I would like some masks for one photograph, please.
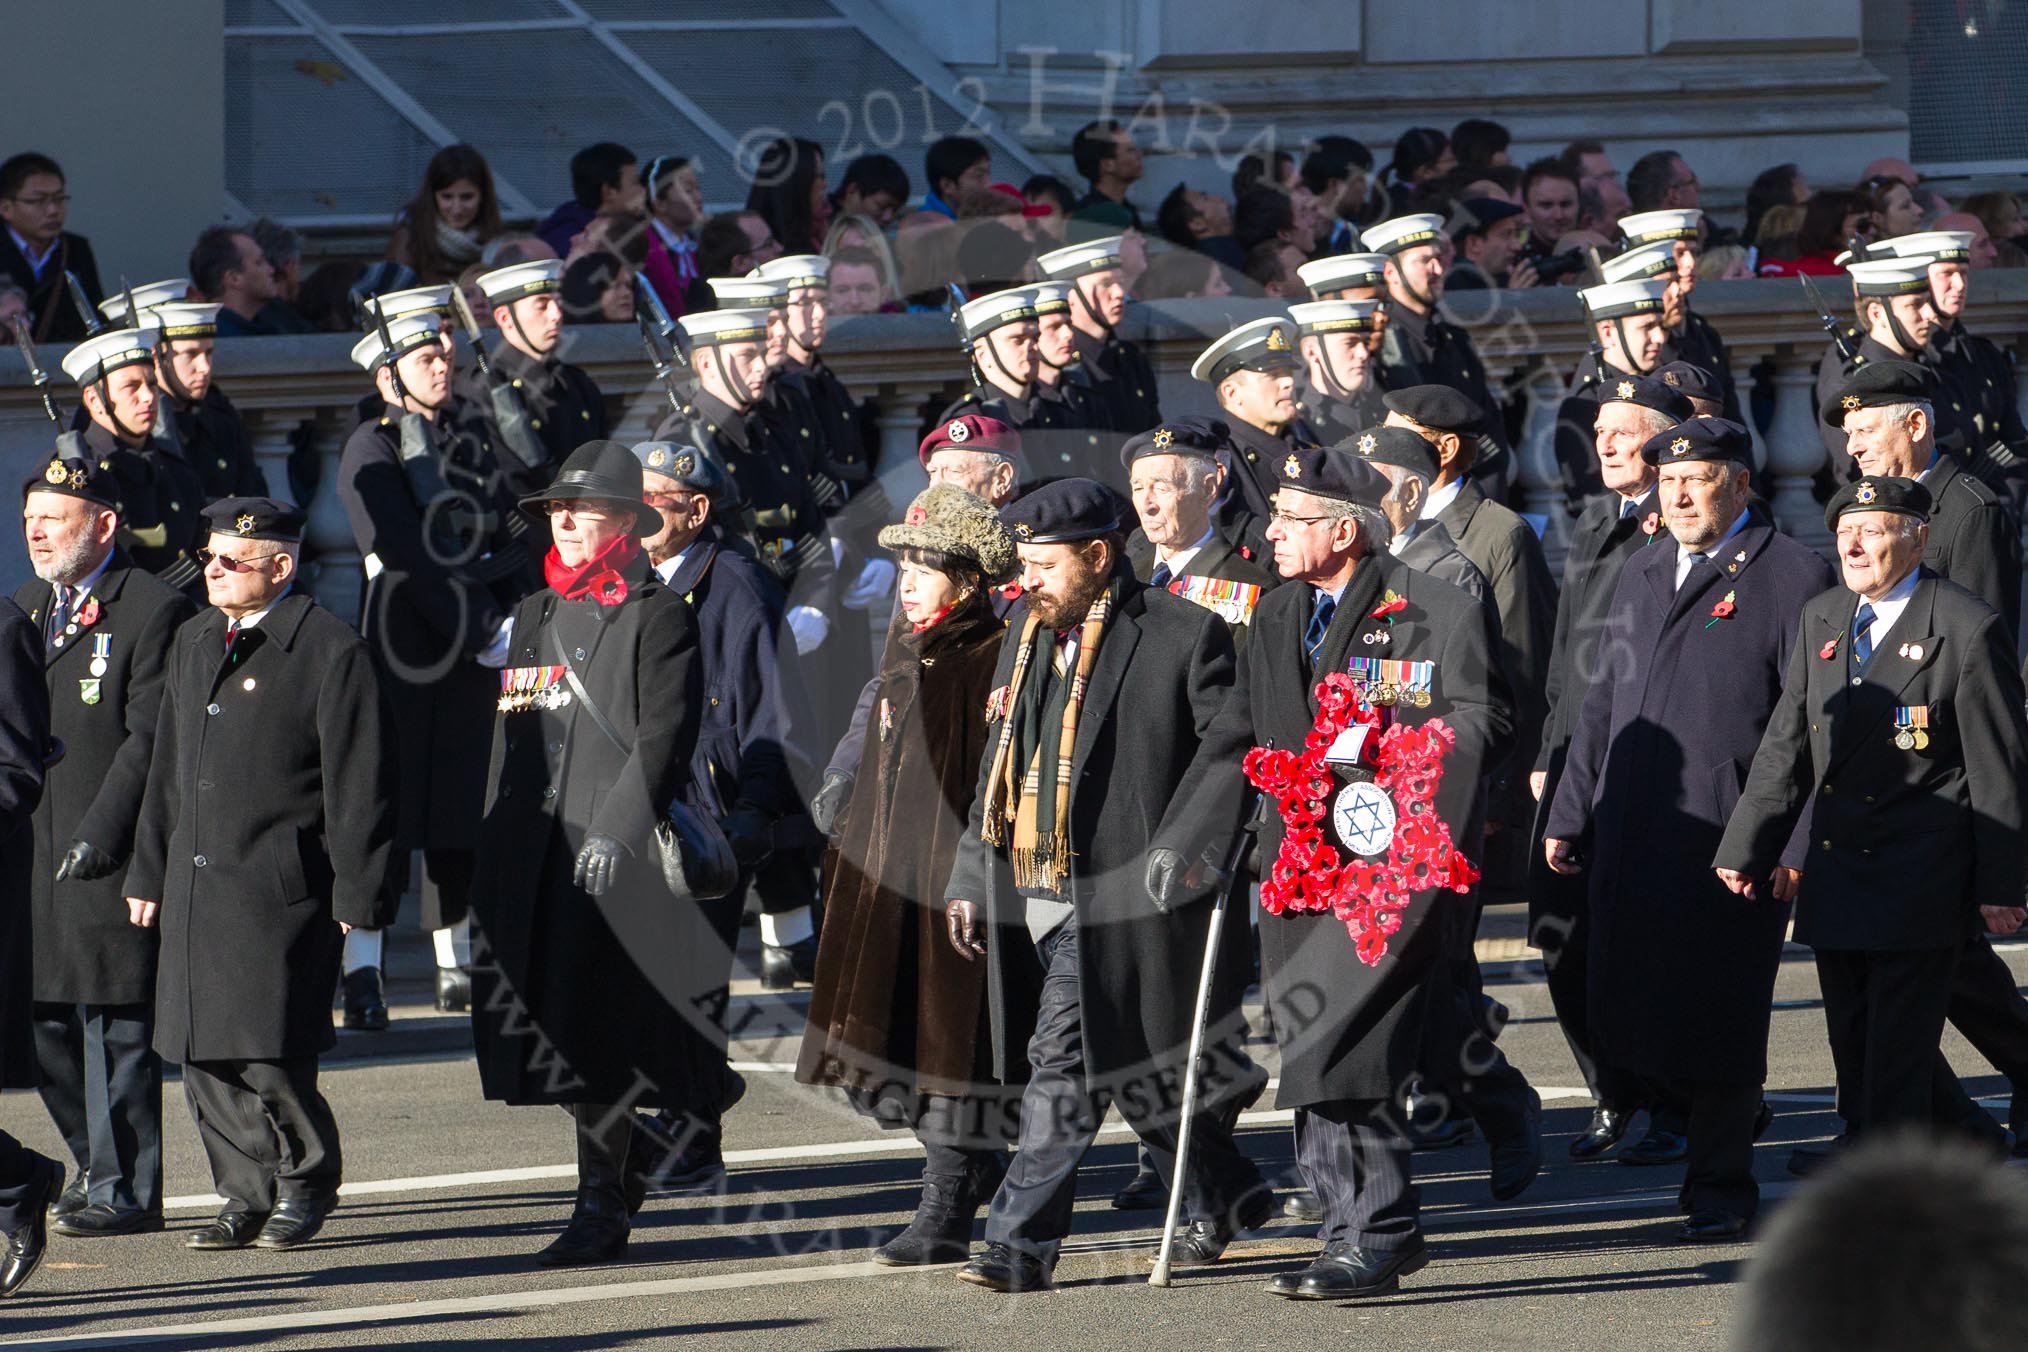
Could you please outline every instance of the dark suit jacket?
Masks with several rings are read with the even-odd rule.
[[[1272,566],[1271,559],[1263,561],[1249,544],[1235,544],[1214,529],[1208,542],[1193,556],[1183,573],[1172,578],[1167,590],[1217,613],[1232,629],[1236,648],[1244,642],[1252,612],[1261,597],[1283,580]],[[1146,583],[1154,565],[1155,548],[1138,528],[1128,539],[1126,555],[1136,578]],[[1236,583],[1260,589],[1253,598],[1219,595],[1220,589],[1205,585],[1212,582]]]
[[[1885,636],[1876,636],[1872,657],[1855,683],[1849,665],[1855,594],[1839,586],[1806,604],[1784,686],[1713,864],[1767,878],[1799,822],[1808,832],[1794,937],[1818,949],[1871,951],[1957,947],[1979,927],[1978,904],[2020,905],[2024,881],[2022,784],[2028,772],[2028,730],[2023,723],[2023,687],[2004,628],[1991,608],[1965,590],[1932,575],[1925,566],[1906,609]],[[1926,747],[1901,747],[1896,740],[1898,708],[1920,710],[1927,716]]]
[[[35,627],[13,602],[0,603],[0,1088],[33,1088],[40,1082],[32,1029],[32,911],[28,878],[34,862],[28,824],[44,790],[45,752],[50,746],[48,693],[41,679],[42,645]]]
[[[36,343],[74,343],[83,340],[90,328],[89,318],[78,313],[63,275],[65,269],[77,276],[93,307],[105,299],[93,252],[87,238],[66,231],[61,235],[56,254],[48,261],[39,280],[8,231],[0,227],[0,269],[29,295],[29,328]]]
[[[1407,540],[1394,555],[1403,562],[1455,587],[1480,601],[1490,601],[1488,580],[1477,566],[1458,549],[1456,542],[1442,522],[1431,519],[1411,523]]]
[[[1998,612],[2010,644],[2018,647],[2022,578],[2022,558],[2019,528],[2006,504],[1983,482],[1965,471],[1953,453],[1943,451],[1923,481],[1933,498],[1929,538],[1921,563],[1931,571],[1980,597]]]
[[[83,839],[123,863],[132,853],[153,751],[164,677],[174,633],[196,611],[189,599],[115,553],[91,593],[99,608],[90,626],[74,615],[62,646],[45,646],[44,669],[52,730],[66,748],[65,759],[51,771],[33,821],[33,871],[30,895],[35,915],[35,999],[54,1003],[137,1004],[151,1001],[155,982],[157,933],[130,924],[120,875],[92,881],[54,879],[70,840]],[[32,580],[13,595],[41,632],[54,595],[51,584]],[[92,675],[99,646],[106,648],[100,674]]]

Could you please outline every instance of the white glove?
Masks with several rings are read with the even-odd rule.
[[[806,605],[789,607],[785,617],[792,634],[798,656],[807,656],[825,641],[829,630],[829,621],[819,610]]]
[[[897,569],[889,560],[874,559],[867,561],[856,579],[843,594],[843,605],[850,609],[862,611],[868,610],[888,596],[893,585]]]
[[[494,669],[504,668],[508,660],[514,621],[514,617],[510,614],[502,620],[496,634],[475,659],[480,665]]]

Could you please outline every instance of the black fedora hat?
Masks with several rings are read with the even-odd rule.
[[[534,515],[546,516],[548,503],[559,501],[601,501],[629,508],[635,512],[634,535],[646,538],[662,530],[662,518],[643,501],[642,465],[627,445],[611,440],[593,440],[582,445],[571,453],[551,483],[541,491],[520,498],[520,507]]]

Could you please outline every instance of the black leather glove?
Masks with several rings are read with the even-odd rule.
[[[594,833],[588,836],[575,861],[573,880],[591,896],[601,896],[612,886],[622,859],[627,853],[624,846],[616,839],[607,835]]]
[[[731,810],[721,825],[736,858],[743,867],[750,869],[765,861],[773,851],[773,821],[760,809],[751,805],[740,805]]]
[[[1154,848],[1147,853],[1145,888],[1156,910],[1166,915],[1172,913],[1187,900],[1190,890],[1186,883],[1188,863],[1179,852],[1165,848]]]
[[[953,948],[968,961],[985,954],[984,928],[981,910],[977,903],[961,899],[951,899],[945,904],[948,938]]]
[[[850,798],[854,782],[854,776],[835,771],[827,773],[821,786],[810,802],[809,809],[813,822],[822,834],[830,835]]]
[[[54,877],[58,880],[92,881],[109,877],[119,869],[119,861],[83,839],[72,839]]]

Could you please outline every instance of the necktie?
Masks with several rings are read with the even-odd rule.
[[[56,637],[62,634],[66,620],[69,606],[68,589],[60,584],[55,587],[47,632],[45,636],[46,642],[52,644]]]
[[[1314,610],[1304,636],[1305,648],[1313,667],[1317,659],[1329,627],[1337,602],[1329,593],[1318,592]]]
[[[1634,514],[1638,504],[1636,500],[1622,497],[1620,506],[1619,519],[1624,520],[1631,518]]]
[[[1683,574],[1683,579],[1679,586],[1688,584],[1694,577],[1700,566],[1706,566],[1710,564],[1710,556],[1702,552],[1695,552],[1688,555],[1690,566]]]
[[[1862,602],[1855,614],[1852,622],[1854,663],[1857,668],[1863,668],[1869,659],[1873,648],[1870,629],[1876,617],[1870,602]]]
[[[1151,572],[1149,582],[1150,586],[1160,589],[1166,589],[1172,579],[1172,575],[1169,565],[1165,562],[1157,562]]]
[[[239,630],[239,623],[236,619],[229,623],[225,636],[225,652],[229,655],[233,650]]]

